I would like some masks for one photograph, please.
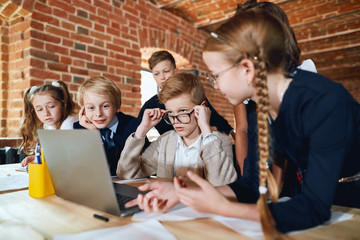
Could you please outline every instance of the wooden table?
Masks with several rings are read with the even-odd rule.
[[[97,229],[109,227],[119,226],[132,223],[131,217],[123,218],[114,216],[71,202],[62,199],[54,195],[43,198],[33,198],[28,196],[28,190],[19,190],[0,194],[0,239],[52,239],[53,234],[75,233]],[[226,227],[220,223],[212,219],[197,219],[197,220],[174,222],[162,222],[165,228],[179,239],[189,240],[194,239],[251,239]],[[311,229],[295,235],[290,235],[294,239],[327,239],[360,239],[360,209],[353,209],[338,207],[334,207],[334,210],[349,212],[355,215],[352,219],[342,222],[319,228]],[[94,212],[110,218],[109,223],[93,218]]]

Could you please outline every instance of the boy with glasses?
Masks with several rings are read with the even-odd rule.
[[[202,176],[215,186],[226,184],[233,181],[237,178],[235,169],[233,165],[233,159],[232,144],[228,136],[217,132],[212,132],[209,121],[211,112],[206,106],[204,89],[200,80],[194,75],[187,73],[179,73],[169,78],[163,85],[162,91],[159,94],[159,100],[165,104],[166,111],[159,108],[145,110],[141,123],[137,128],[136,132],[130,135],[127,140],[119,161],[117,171],[117,176],[122,179],[145,177],[155,174],[159,177],[172,179],[175,176],[179,176],[186,177],[187,170],[193,170]],[[162,119],[175,129],[163,134],[155,141],[142,153],[146,134],[149,130],[161,121]]]
[[[177,71],[175,60],[171,53],[167,51],[164,50],[153,53],[148,61],[150,70],[152,71],[155,80],[158,87],[162,89],[163,83],[170,77],[174,75]],[[235,139],[234,130],[227,120],[222,117],[211,105],[209,101],[205,98],[207,105],[211,111],[210,121],[210,125],[216,128],[219,132],[224,133],[230,135]],[[144,113],[146,109],[151,109],[156,108],[165,109],[164,105],[159,101],[159,96],[157,94],[144,103],[139,113],[138,118],[140,121],[143,117]],[[166,124],[162,119],[158,124],[154,126],[161,135],[166,132],[173,129],[172,125]]]

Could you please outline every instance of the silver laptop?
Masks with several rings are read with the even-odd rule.
[[[135,187],[123,184],[117,184],[112,182],[100,134],[99,130],[82,130],[39,130],[37,131],[48,167],[55,191],[56,195],[64,199],[78,203],[117,216],[127,216],[139,210],[139,208],[135,207],[127,209],[124,208],[124,204],[132,199],[136,198],[140,191]]]

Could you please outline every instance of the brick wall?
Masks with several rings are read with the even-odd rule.
[[[291,0],[279,0],[275,2],[287,13],[290,23],[293,28],[299,44],[302,54],[302,59],[312,59],[315,63],[319,73],[341,83],[346,87],[356,100],[360,102],[360,0],[299,0],[295,1]]]
[[[1,18],[2,28],[2,58],[8,60],[3,62],[1,83],[2,87],[1,96],[1,136],[6,137],[19,136],[19,122],[22,112],[22,97],[25,90],[32,85],[43,84],[45,80],[61,80],[67,83],[72,93],[76,93],[81,83],[87,78],[92,76],[103,75],[115,81],[122,91],[122,112],[136,116],[141,106],[140,84],[141,56],[141,49],[146,47],[163,48],[176,52],[191,62],[193,69],[199,69],[202,73],[206,70],[201,59],[201,48],[207,36],[203,31],[195,29],[193,25],[180,18],[157,8],[148,1],[142,0],[135,1],[121,0],[26,0],[9,1],[2,0],[0,4],[4,4]],[[224,100],[214,104],[231,121],[232,115],[228,103]],[[210,99],[215,96],[210,89]]]

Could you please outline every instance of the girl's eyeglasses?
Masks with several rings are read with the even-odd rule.
[[[214,87],[217,82],[220,75],[220,74],[224,73],[229,70],[233,68],[238,65],[238,62],[228,68],[226,68],[226,69],[219,72],[215,74],[210,73],[212,72],[207,72],[206,74],[206,78],[209,82],[213,88],[214,88]]]
[[[183,124],[187,124],[191,122],[191,115],[194,111],[194,108],[191,112],[187,113],[183,113],[176,115],[173,116],[166,113],[163,115],[163,118],[166,123],[170,125],[174,125],[175,123],[175,119],[177,119],[179,123]]]

